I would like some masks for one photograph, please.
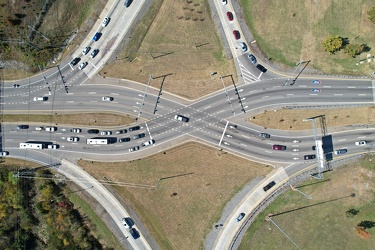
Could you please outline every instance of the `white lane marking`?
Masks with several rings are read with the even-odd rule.
[[[348,86],[348,88],[357,88],[354,86]]]
[[[299,87],[307,87],[307,85],[299,85]]]
[[[346,141],[346,139],[339,139],[341,140],[337,140],[340,141]]]
[[[364,138],[366,138],[366,136],[362,136],[358,137],[359,139]]]
[[[111,95],[120,95],[117,93],[111,93]]]
[[[344,94],[334,94],[334,96],[342,96]]]
[[[323,86],[323,88],[331,88],[331,86]]]
[[[366,96],[366,94],[358,94],[358,96]]]
[[[89,92],[89,94],[96,94],[96,92]]]
[[[263,96],[262,99],[265,98],[269,98],[269,96]]]
[[[319,95],[317,94],[309,94],[313,96]]]
[[[210,106],[206,107],[205,106],[204,110],[212,107]]]
[[[288,97],[290,95],[291,96],[295,94],[287,94]]]

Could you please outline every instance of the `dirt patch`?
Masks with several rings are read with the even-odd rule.
[[[218,219],[224,206],[233,195],[242,188],[242,186],[257,176],[264,176],[271,170],[264,165],[254,163],[219,150],[195,143],[188,143],[152,156],[129,162],[107,163],[84,161],[79,161],[79,165],[99,180],[105,177],[118,184],[115,188],[123,199],[135,211],[151,234],[155,237],[161,249],[198,249],[209,230]]]
[[[134,80],[143,83],[147,83],[150,74],[155,80],[150,81],[150,85],[159,88],[163,81],[163,90],[191,99],[205,95],[222,88],[222,82],[216,78],[211,78],[210,73],[213,72],[223,75],[235,74],[236,72],[233,61],[227,59],[223,53],[221,44],[212,19],[208,4],[206,0],[182,1],[164,0],[156,17],[138,49],[135,53],[126,48],[117,55],[117,61],[105,67],[102,72],[102,75]]]
[[[305,110],[294,110],[284,109],[275,111],[265,111],[264,113],[253,116],[249,118],[249,122],[256,124],[265,128],[270,128],[284,130],[307,130],[312,128],[311,122],[304,122],[303,119],[304,119],[320,115],[325,115],[326,123],[327,127],[342,126],[360,124],[375,124],[375,107],[362,107],[360,108],[331,109]]]

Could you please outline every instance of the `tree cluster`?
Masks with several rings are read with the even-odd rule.
[[[354,44],[356,43],[351,44],[348,39],[345,39],[337,35],[335,36],[330,35],[322,42],[322,46],[325,51],[331,54],[334,54],[342,49],[343,49],[344,52],[352,57],[354,57],[360,54],[369,48],[364,44]]]
[[[0,249],[75,249],[103,249],[98,240],[91,234],[86,222],[65,195],[68,190],[63,185],[59,185],[51,180],[37,180],[16,178],[13,172],[3,167],[0,170],[0,236]],[[42,173],[35,173],[36,175],[41,174],[50,174],[47,170]]]

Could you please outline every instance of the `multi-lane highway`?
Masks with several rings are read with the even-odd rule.
[[[270,70],[262,74],[243,52],[238,47],[239,40],[234,39],[232,30],[236,29],[242,34],[230,3],[222,6],[220,1],[215,2],[227,38],[239,72],[242,77],[236,88],[232,87],[192,101],[186,100],[164,92],[160,99],[155,113],[154,109],[157,102],[158,90],[146,87],[136,83],[93,76],[109,58],[123,38],[127,29],[143,4],[143,1],[136,1],[131,5],[132,11],[124,8],[121,1],[109,1],[105,9],[85,41],[70,57],[63,60],[59,66],[46,71],[41,75],[11,83],[5,83],[3,98],[3,112],[17,114],[45,113],[50,114],[76,112],[109,112],[132,115],[139,118],[137,122],[141,129],[121,135],[114,134],[116,130],[129,127],[104,128],[101,130],[110,130],[114,133],[108,137],[114,138],[115,143],[107,145],[86,145],[86,139],[98,136],[87,133],[87,127],[79,135],[69,131],[74,127],[61,124],[30,124],[30,128],[26,130],[16,129],[17,124],[5,124],[4,129],[5,149],[12,155],[50,164],[58,163],[63,159],[75,160],[83,157],[87,159],[113,161],[134,159],[152,154],[171,145],[175,145],[174,141],[182,142],[186,138],[193,138],[227,150],[256,161],[266,162],[276,166],[288,166],[280,169],[264,181],[276,180],[277,184],[307,166],[313,164],[315,160],[304,160],[302,156],[315,153],[311,148],[315,143],[311,132],[290,132],[261,128],[246,121],[251,114],[287,106],[352,105],[374,105],[375,82],[365,79],[305,78],[301,77],[293,86],[285,85],[286,78],[278,75]],[[351,153],[358,153],[373,150],[374,128],[367,129],[332,133],[334,148],[346,148]],[[226,222],[215,245],[217,249],[227,249],[232,239],[227,232],[235,233],[240,224],[236,224],[234,219],[240,211],[249,212],[259,200],[266,195],[260,186],[249,195],[253,197],[244,201]],[[30,150],[19,149],[19,143],[28,141],[44,141],[59,144],[60,149]],[[81,71],[77,66],[72,67],[69,63],[72,59],[79,56],[90,64]],[[79,55],[85,46],[100,50],[98,55],[92,59],[87,55]],[[153,138],[156,144],[142,148],[136,152],[129,152],[129,148],[140,145]],[[56,132],[38,131],[34,128],[41,125],[53,125],[59,127]],[[137,240],[131,243],[134,248],[149,249],[148,243],[143,241],[137,245]],[[190,118],[187,123],[174,119],[176,113]],[[358,148],[354,143],[360,139],[369,141],[367,145]],[[105,16],[112,17],[107,27],[102,27],[101,23]],[[285,151],[272,150],[274,144],[287,146]],[[97,42],[91,40],[96,31],[103,34]],[[228,10],[234,14],[234,21],[229,21],[225,14]],[[33,101],[34,97],[48,96],[48,101]],[[268,140],[258,136],[262,132],[268,133],[272,136]],[[146,137],[136,140],[131,137],[140,133],[145,133]],[[67,138],[73,136],[79,137],[79,142],[68,142]],[[115,100],[107,102],[102,101],[102,96],[111,96]],[[130,142],[119,143],[119,138],[130,137]],[[113,219],[120,225],[118,213],[114,213]],[[20,88],[13,88],[11,84],[19,84]],[[319,84],[315,84],[314,80],[320,80]]]

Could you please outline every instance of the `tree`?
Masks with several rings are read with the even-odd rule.
[[[346,215],[348,218],[352,218],[359,213],[359,210],[351,208],[352,209],[350,209],[346,211]]]
[[[375,6],[374,6],[366,13],[368,13],[368,17],[371,22],[375,24]]]
[[[328,53],[333,54],[341,49],[343,45],[343,38],[339,36],[335,36],[329,35],[322,43],[322,47],[323,47],[325,51],[330,52]]]
[[[363,44],[349,44],[345,46],[344,51],[346,53],[353,57],[355,57],[357,55],[361,54],[364,50],[366,46]]]

